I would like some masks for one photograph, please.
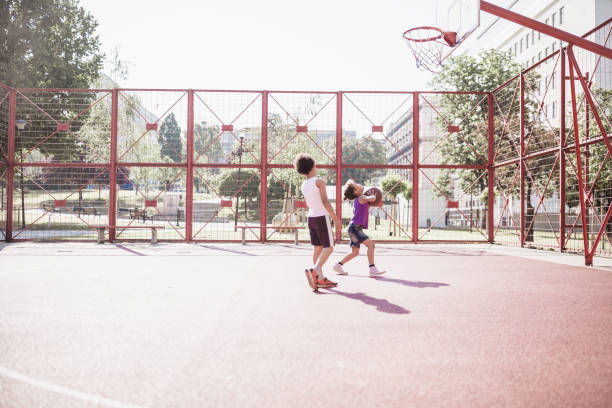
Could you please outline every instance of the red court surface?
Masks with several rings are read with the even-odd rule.
[[[612,268],[602,263],[596,268],[566,265],[584,258],[486,246],[432,245],[378,245],[377,265],[389,273],[377,279],[366,277],[367,261],[364,255],[347,265],[350,276],[328,275],[339,282],[338,288],[315,294],[308,288],[303,269],[310,264],[310,247],[286,245],[146,244],[47,244],[23,243],[0,245],[0,407],[561,407],[612,407]],[[348,247],[341,244],[330,259],[336,262]],[[561,262],[539,261],[533,257]]]

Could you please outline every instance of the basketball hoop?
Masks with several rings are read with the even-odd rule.
[[[404,32],[403,36],[415,57],[417,68],[424,70],[428,70],[432,72],[439,72],[441,66],[444,47],[454,47],[457,42],[457,32],[445,32],[438,28],[427,26],[423,26],[410,29]]]

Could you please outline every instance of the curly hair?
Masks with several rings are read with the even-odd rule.
[[[301,153],[296,156],[294,163],[294,167],[299,174],[306,175],[311,171],[315,164],[315,162],[311,155],[305,153]]]
[[[356,193],[357,186],[355,185],[357,184],[354,180],[350,179],[345,183],[343,187],[344,193],[344,200],[353,200],[357,198],[358,196]]]

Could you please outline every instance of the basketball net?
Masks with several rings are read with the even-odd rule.
[[[417,68],[421,70],[428,70],[435,73],[439,72],[442,67],[442,56],[444,47],[454,47],[456,44],[456,32],[445,32],[435,27],[422,26],[410,29],[404,32],[403,36],[415,57]]]

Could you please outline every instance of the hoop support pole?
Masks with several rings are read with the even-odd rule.
[[[555,28],[535,20],[501,7],[492,4],[486,1],[480,0],[480,10],[501,18],[532,29],[558,39],[603,56],[612,60],[612,49],[604,47],[596,43],[574,35],[565,31]]]

